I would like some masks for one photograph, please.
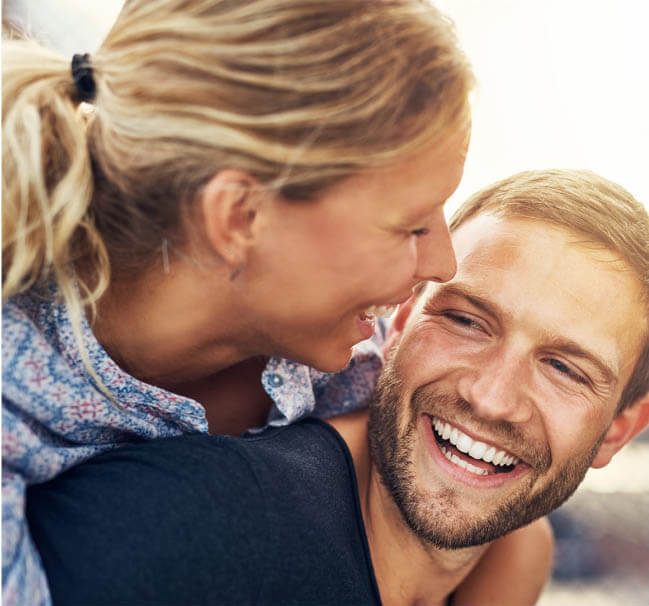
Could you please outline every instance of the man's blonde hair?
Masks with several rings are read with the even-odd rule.
[[[488,213],[496,216],[526,218],[568,229],[582,237],[588,242],[603,247],[619,256],[637,276],[643,288],[643,303],[647,309],[644,319],[645,327],[649,316],[649,216],[643,205],[621,186],[592,172],[584,170],[564,170],[555,169],[522,172],[488,186],[472,196],[457,209],[449,223],[452,232],[477,214]],[[646,335],[643,349],[619,403],[619,412],[649,391],[649,335]],[[639,327],[643,324],[639,318]]]

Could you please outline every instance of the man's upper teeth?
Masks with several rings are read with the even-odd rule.
[[[498,466],[503,466],[514,465],[518,463],[519,459],[503,450],[498,450],[493,446],[474,440],[470,437],[448,423],[433,417],[433,426],[435,430],[442,439],[448,440],[460,451],[467,454],[471,457],[478,460],[483,460]]]
[[[397,305],[373,305],[365,310],[365,314],[369,316],[375,316],[387,318],[390,317],[395,310]]]

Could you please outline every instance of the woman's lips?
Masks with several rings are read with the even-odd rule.
[[[389,318],[395,313],[399,305],[407,301],[411,294],[410,292],[407,296],[398,298],[398,300],[392,299],[397,302],[381,304],[372,304],[357,314],[357,325],[360,332],[363,336],[362,340],[368,339],[374,334],[376,317]]]
[[[360,312],[357,317],[357,326],[361,335],[362,335],[362,340],[365,340],[371,338],[375,331],[375,327],[376,317],[369,315],[365,312]]]

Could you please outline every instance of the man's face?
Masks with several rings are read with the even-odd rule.
[[[456,230],[452,237],[458,260],[458,274],[445,285],[430,285],[415,306],[377,388],[377,401],[370,411],[370,441],[374,463],[411,530],[439,547],[456,548],[488,542],[553,510],[575,490],[594,459],[614,417],[616,405],[636,361],[648,325],[638,280],[618,258],[569,232],[536,221],[501,218],[486,214],[477,216]]]

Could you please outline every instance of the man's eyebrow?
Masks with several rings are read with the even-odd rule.
[[[475,307],[488,314],[495,317],[503,315],[503,311],[495,304],[486,298],[480,296],[470,292],[459,283],[447,284],[440,285],[429,299],[444,296],[457,296],[465,299]]]
[[[588,350],[572,340],[547,332],[547,343],[552,347],[562,352],[587,361],[596,367],[606,383],[614,385],[618,382],[618,375],[613,369],[603,358]],[[507,314],[500,307],[488,299],[474,293],[469,293],[465,287],[458,283],[448,284],[448,283],[438,287],[433,295],[428,299],[444,296],[456,296],[467,300],[471,305],[493,317],[501,317]]]
[[[613,386],[617,385],[618,379],[618,375],[606,361],[592,352],[586,350],[574,341],[560,337],[549,335],[549,344],[558,350],[569,355],[583,359],[594,365],[602,375],[604,382]]]

